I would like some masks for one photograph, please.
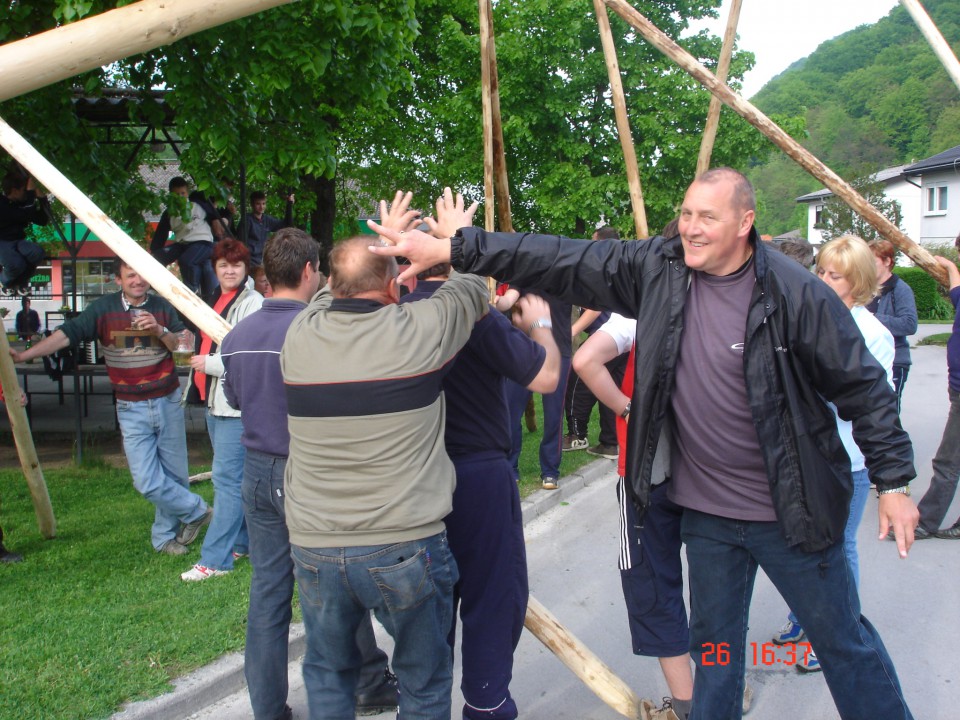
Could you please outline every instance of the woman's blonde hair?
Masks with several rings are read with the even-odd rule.
[[[836,238],[823,245],[817,255],[816,266],[819,274],[828,263],[836,271],[841,273],[850,285],[854,305],[866,305],[879,293],[879,286],[874,255],[867,243],[859,237],[847,234]]]

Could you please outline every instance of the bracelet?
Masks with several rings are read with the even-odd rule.
[[[877,497],[888,494],[903,494],[910,498],[911,494],[909,485],[905,485],[899,487],[884,489],[882,490],[878,488],[877,491]]]
[[[631,402],[629,399],[623,411],[621,412],[620,417],[626,420],[631,411]]]

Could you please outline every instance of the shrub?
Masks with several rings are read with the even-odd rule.
[[[942,296],[938,283],[925,271],[918,267],[903,268],[898,266],[894,271],[896,275],[910,286],[914,294],[919,318],[929,320],[952,320],[954,313],[952,305],[947,299]]]

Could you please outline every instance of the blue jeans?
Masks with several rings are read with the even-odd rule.
[[[283,716],[288,694],[288,638],[292,612],[294,569],[285,517],[283,480],[287,458],[269,455],[248,448],[245,457],[242,490],[243,506],[249,534],[252,573],[247,624],[244,670],[255,720],[274,720]],[[383,681],[387,663],[387,655],[378,648],[368,612],[365,622],[361,622],[356,638],[362,661],[357,694],[374,692]]]
[[[543,433],[539,450],[539,457],[541,476],[559,477],[562,452],[562,427],[564,416],[564,404],[567,380],[571,365],[571,357],[560,357],[560,374],[557,388],[554,392],[542,395],[543,411]],[[519,478],[519,458],[522,450],[523,438],[522,422],[525,408],[532,393],[525,387],[508,380],[505,385],[505,393],[511,425],[512,448],[509,458],[515,475]]]
[[[200,564],[210,568],[227,571],[232,570],[234,562],[233,552],[247,553],[249,542],[243,512],[241,493],[245,450],[241,440],[243,429],[241,418],[216,416],[208,412],[206,417],[208,432],[213,448],[212,478],[214,489],[214,514],[202,545]]]
[[[166,542],[175,538],[179,531],[181,522],[188,523],[198,519],[207,511],[207,504],[201,497],[189,490],[189,473],[183,408],[180,404],[181,392],[178,388],[166,397],[137,401],[117,400],[116,408],[126,456],[134,487],[156,507],[151,540],[154,548],[159,551]]]
[[[741,718],[749,608],[758,565],[762,569],[800,619],[822,666],[824,675],[840,715],[844,720],[907,719],[913,718],[904,700],[894,666],[875,628],[862,616],[858,593],[840,541],[820,552],[808,553],[786,545],[777,522],[751,522],[734,520],[685,509],[681,526],[688,559],[691,604],[690,651],[696,665],[692,720],[737,720]],[[703,664],[704,651],[721,643],[728,644],[730,662]]]
[[[186,243],[175,243],[166,246],[154,253],[155,258],[162,264],[166,266],[174,262],[178,263],[183,283],[193,291],[203,297],[208,297],[219,284],[211,262],[213,243],[201,241]]]
[[[40,245],[24,239],[18,241],[0,242],[0,265],[4,266],[0,277],[0,281],[4,286],[27,282],[34,272],[36,268],[44,259],[44,251]]]
[[[956,493],[960,472],[960,393],[949,389],[950,408],[940,444],[932,462],[933,476],[929,487],[918,505],[921,527],[931,533],[938,532]]]
[[[359,626],[371,609],[396,642],[392,663],[400,688],[399,720],[434,720],[451,717],[452,654],[446,640],[452,619],[452,594],[459,575],[444,532],[424,539],[381,546],[326,548],[307,548],[291,545],[307,640],[303,669],[311,720],[355,720],[355,694],[361,662],[355,638]]]

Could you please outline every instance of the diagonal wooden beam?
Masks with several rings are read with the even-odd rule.
[[[618,132],[624,156],[637,239],[648,238],[649,234],[641,183],[635,149],[627,111],[625,98],[615,46],[607,12],[602,0],[594,0],[594,7],[597,18],[604,55],[608,73]]]
[[[709,107],[696,169],[696,176],[701,175],[709,169],[719,123],[721,103],[717,95],[712,95]],[[721,83],[726,83],[733,50],[735,44],[737,28],[742,4],[742,0],[732,0],[720,55],[718,61],[716,76]]]
[[[791,137],[758,109],[717,79],[711,72],[624,0],[605,0],[606,4],[643,35],[645,39],[666,55],[714,94],[725,104],[743,117],[809,173],[815,177],[859,214],[885,238],[891,242],[945,287],[949,285],[946,272],[926,249],[914,242],[869,203],[846,182]]]
[[[900,0],[901,4],[906,8],[935,53],[941,61],[954,83],[960,88],[960,63],[949,45],[923,7],[919,0]]]
[[[198,32],[296,0],[143,0],[138,2],[23,39],[0,46],[0,102],[111,63],[122,58],[152,50]]]

